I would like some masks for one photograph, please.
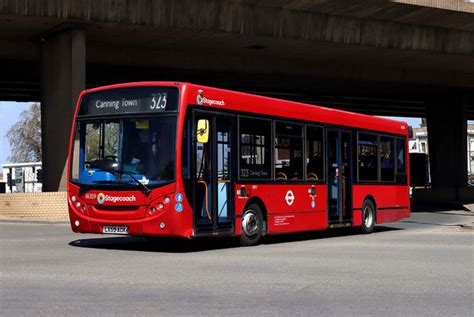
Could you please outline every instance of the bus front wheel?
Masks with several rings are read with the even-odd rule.
[[[245,211],[242,216],[241,226],[242,232],[240,237],[240,241],[243,246],[250,246],[257,245],[260,241],[262,237],[264,225],[262,212],[259,206],[255,204],[251,204]]]
[[[373,230],[375,225],[375,207],[372,201],[368,199],[366,199],[363,204],[362,209],[362,225],[361,229],[363,233],[368,234],[372,233]]]

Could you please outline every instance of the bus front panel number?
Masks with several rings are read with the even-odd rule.
[[[153,94],[152,97],[150,108],[150,109],[155,110],[161,110],[166,108],[167,100],[167,94],[165,93],[159,93],[157,94]]]

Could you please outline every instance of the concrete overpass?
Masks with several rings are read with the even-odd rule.
[[[83,88],[118,82],[141,80],[165,80],[188,81],[379,115],[423,116],[428,118],[433,188],[429,194],[441,200],[460,201],[474,199],[474,194],[466,188],[466,120],[474,118],[474,5],[465,1],[393,0],[346,1],[304,0],[124,0],[108,1],[0,0],[0,100],[41,101],[42,107],[45,181],[44,188],[48,190],[65,189],[65,164],[70,123],[77,94]]]

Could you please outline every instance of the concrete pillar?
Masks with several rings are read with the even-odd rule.
[[[73,29],[59,32],[48,36],[43,39],[41,50],[41,98],[43,162],[43,191],[62,191],[66,189],[67,175],[66,167],[70,132],[77,98],[81,90],[85,89],[86,59],[85,33],[81,30]]]
[[[430,97],[427,101],[427,113],[428,135],[432,187],[431,194],[432,199],[436,201],[451,202],[461,202],[467,198],[467,108],[463,101],[462,94],[442,94]]]

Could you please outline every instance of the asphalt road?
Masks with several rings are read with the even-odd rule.
[[[399,223],[376,227],[376,233],[362,236],[350,230],[338,230],[322,233],[279,236],[267,240],[263,245],[248,248],[240,247],[237,241],[231,239],[180,241],[159,240],[150,243],[140,238],[73,234],[66,224],[41,224],[0,222],[0,263],[1,267],[0,306],[2,316],[97,315],[106,316],[129,315],[396,315],[474,315],[473,303],[474,261],[474,231],[462,230],[453,225],[474,221],[471,212],[413,213],[411,218]]]

